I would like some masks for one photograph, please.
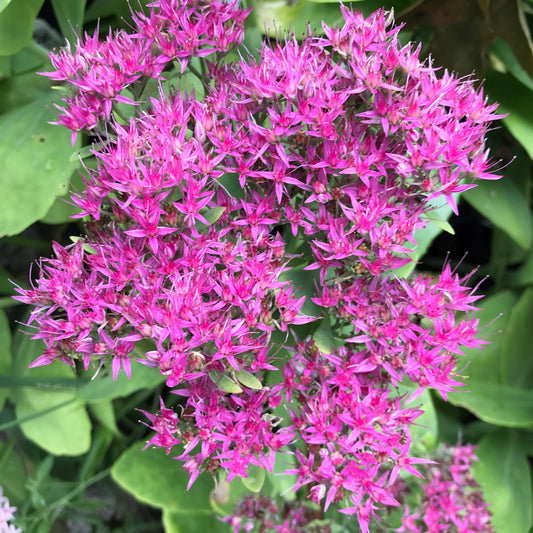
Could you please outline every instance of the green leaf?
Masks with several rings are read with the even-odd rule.
[[[0,236],[17,234],[32,223],[44,216],[54,201],[56,195],[64,193],[67,187],[67,182],[77,163],[69,163],[68,159],[72,149],[70,142],[70,133],[66,129],[48,124],[55,117],[50,107],[56,97],[45,94],[33,103],[0,116],[0,159],[2,163],[2,171],[0,175],[0,196],[10,200],[4,202],[4,206],[0,212]]]
[[[498,59],[515,78],[531,90],[533,90],[533,81],[527,72],[523,68],[517,59],[507,41],[501,37],[497,37],[488,44],[487,51],[491,55]]]
[[[322,313],[322,308],[313,302],[311,298],[317,296],[315,286],[318,281],[318,277],[317,270],[305,270],[294,268],[291,269],[282,273],[279,278],[280,281],[291,281],[294,287],[296,295],[299,298],[305,296],[305,301],[301,309],[301,313],[310,316],[321,317]]]
[[[56,455],[79,455],[84,453],[89,449],[91,437],[91,424],[83,404],[76,400],[76,392],[51,388],[47,389],[27,387],[19,387],[12,390],[12,397],[16,405],[15,411],[17,420],[21,421],[21,428],[26,437],[50,453]],[[19,331],[15,336],[15,346],[12,373],[16,376],[39,378],[59,378],[65,379],[74,377],[72,367],[59,361],[49,365],[29,369],[28,365],[42,353],[44,349],[43,341],[33,340]],[[27,422],[21,420],[31,417]],[[43,414],[47,408],[51,411]]]
[[[252,464],[247,467],[247,477],[242,477],[242,481],[243,485],[251,491],[256,493],[260,492],[263,486],[265,479],[266,473],[265,469]]]
[[[521,267],[509,275],[513,287],[520,287],[529,285],[533,285],[533,247],[529,253],[525,261]]]
[[[228,529],[227,525],[221,522],[211,513],[204,512],[200,513],[185,514],[180,511],[176,512],[163,509],[162,520],[165,533],[189,533],[193,531],[203,531],[211,533],[228,533]]]
[[[47,90],[50,90],[50,81],[46,76],[36,75],[38,69],[51,70],[52,66],[49,56],[49,52],[46,48],[33,41],[32,42],[10,57],[11,68],[13,77],[29,73],[35,74],[37,79],[38,78],[46,82]]]
[[[225,207],[219,206],[221,207],[217,207],[209,209],[202,213],[202,214],[207,221],[210,225],[216,222],[224,213],[226,209]]]
[[[229,195],[238,199],[244,199],[245,195],[245,191],[241,188],[238,175],[234,173],[226,173],[219,178],[218,182]]]
[[[0,0],[0,13],[10,4],[12,0]]]
[[[238,394],[243,392],[243,389],[232,379],[225,375],[221,375],[217,372],[210,372],[209,375],[213,381],[218,387],[221,391],[229,393]]]
[[[60,224],[70,222],[72,215],[80,212],[79,208],[68,201],[66,196],[70,196],[72,190],[83,190],[84,186],[82,178],[77,169],[71,176],[68,190],[65,191],[65,196],[59,196],[56,199],[46,214],[40,221],[47,224]]]
[[[354,8],[363,12],[365,16],[370,14],[379,9],[384,9],[389,10],[394,9],[395,15],[401,15],[411,10],[424,0],[352,0],[353,6]],[[339,3],[339,0],[310,0],[311,2],[320,3]]]
[[[322,353],[327,354],[331,354],[333,349],[335,348],[335,340],[331,326],[330,317],[326,316],[320,320],[319,326],[313,333],[312,337],[316,345]]]
[[[210,504],[215,513],[220,516],[226,516],[232,513],[238,501],[241,501],[245,496],[249,494],[249,490],[243,483],[243,478],[239,476],[234,477],[229,484],[226,480],[227,475],[224,471],[220,471],[218,480],[214,489],[210,495]]]
[[[27,477],[22,460],[14,448],[15,440],[14,438],[10,441],[5,441],[0,444],[0,477],[4,494],[9,498],[11,504],[18,506],[24,502],[27,496],[25,488]]]
[[[446,232],[452,235],[455,235],[455,231],[449,222],[445,220],[441,220],[435,219],[428,217],[431,223],[435,224],[437,227]]]
[[[295,469],[297,465],[296,457],[292,454],[286,454],[277,452],[272,473],[268,472],[266,474],[266,483],[270,489],[269,495],[273,497],[282,496],[285,501],[292,501],[297,498],[294,489],[298,478],[298,474],[284,474],[285,471]]]
[[[531,527],[532,519],[532,496],[530,467],[522,445],[520,432],[502,429],[485,436],[479,443],[479,447],[474,451],[480,460],[473,465],[473,475],[477,482],[481,485],[485,499],[490,505],[492,516],[491,524],[496,532],[528,533]]]
[[[506,178],[498,180],[482,180],[478,182],[478,186],[463,193],[463,197],[478,211],[495,225],[506,233],[518,244],[525,249],[529,249],[532,243],[533,229],[533,219],[527,202],[515,184]]]
[[[483,332],[483,337],[491,342],[480,349],[465,348],[463,351],[465,355],[459,359],[459,366],[464,369],[466,379],[462,381],[468,386],[470,380],[475,382],[502,383],[502,347],[508,331],[511,314],[518,300],[517,296],[512,291],[501,291],[490,297],[482,299],[477,305],[482,309],[475,314],[479,321],[478,330]]]
[[[74,42],[76,39],[76,34],[80,35],[82,31],[83,22],[85,10],[86,0],[51,0],[55,15],[62,33],[70,42]]]
[[[8,55],[13,54],[30,42],[32,37],[33,23],[44,1],[45,0],[17,0],[6,4],[4,0],[0,5],[0,55]]]
[[[14,294],[14,288],[13,283],[9,280],[14,278],[7,270],[0,266],[0,294]]]
[[[262,390],[263,386],[261,382],[257,377],[250,373],[244,370],[239,370],[241,371],[235,373],[236,379],[243,385],[251,389],[258,390]]]
[[[0,80],[0,93],[2,97],[0,100],[0,116],[5,113],[30,104],[43,96],[43,94],[50,92],[49,81],[45,78],[36,74],[35,72],[27,73],[13,76],[5,80]]]
[[[477,382],[470,379],[464,391],[447,393],[448,400],[453,404],[465,408],[482,420],[499,426],[519,428],[533,428],[533,391],[525,390],[495,383]]]
[[[322,26],[322,21],[329,25],[333,26],[341,22],[342,18],[340,14],[340,2],[336,6],[316,4],[307,0],[300,0],[292,4],[283,0],[255,0],[252,4],[254,8],[251,17],[255,18],[256,27],[264,34],[275,36],[280,30],[285,31],[293,31],[296,36],[300,36],[307,32],[308,21],[312,30],[318,34],[323,33]]]
[[[111,374],[104,376],[98,376],[83,387],[77,393],[77,399],[87,402],[98,402],[102,400],[111,400],[117,398],[129,396],[133,393],[143,389],[153,389],[165,381],[166,377],[161,375],[157,369],[151,368],[132,360],[132,379],[130,379],[122,372],[119,373],[116,380],[114,382]]]
[[[530,388],[533,381],[533,359],[531,339],[533,308],[533,288],[529,288],[522,295],[520,299],[511,312],[501,347],[502,351],[501,366],[503,378],[505,383],[517,387],[526,388]]]
[[[64,197],[57,197],[46,214],[39,220],[44,223],[51,225],[63,224],[71,221],[72,216],[80,211],[79,208],[66,201]]]
[[[533,99],[533,92],[516,79],[509,75],[502,74],[492,70],[488,70],[486,74],[485,88],[490,97],[499,103],[498,114],[509,114],[503,121],[511,133],[526,150],[531,159],[533,157],[533,108],[530,103]]]
[[[189,481],[189,476],[179,463],[170,456],[165,455],[164,449],[150,447],[143,451],[144,442],[137,442],[122,454],[114,464],[111,471],[112,478],[124,489],[130,493],[139,501],[155,507],[179,514],[186,520],[187,516],[192,516],[201,514],[215,517],[209,503],[209,495],[214,486],[212,478],[208,475],[201,475],[187,492],[186,487]],[[185,531],[196,531],[195,527]]]
[[[88,22],[95,21],[107,17],[115,16],[118,20],[125,19],[131,19],[131,8],[127,0],[94,0],[87,9],[85,13],[85,21]],[[143,0],[142,2],[137,2],[135,6],[135,11],[142,10],[146,13],[146,8],[147,0]]]
[[[20,420],[69,401],[69,404],[20,424],[21,428],[26,437],[50,453],[56,455],[69,455],[73,456],[85,453],[90,448],[90,440],[91,426],[88,416],[82,403],[75,401],[75,394],[67,392],[58,392],[50,390],[40,390],[26,387],[16,391],[16,418]],[[72,377],[72,368],[62,363],[35,368],[29,371],[34,375],[44,377],[48,376],[59,377]]]
[[[9,376],[11,369],[11,335],[7,318],[4,311],[0,311],[0,376]],[[9,390],[0,388],[0,412],[1,412],[8,394]]]
[[[61,455],[76,456],[87,452],[90,446],[90,439],[91,425],[83,404],[79,402],[75,402],[56,409],[51,412],[40,415],[20,424],[22,431],[27,438],[48,452],[54,455]],[[47,409],[57,406],[69,401],[72,397],[68,393],[35,391],[31,389],[26,389],[17,396],[16,413],[17,419],[21,420]]]
[[[102,400],[89,403],[87,406],[91,414],[107,429],[114,435],[120,435],[120,432],[117,426],[113,403],[109,400]]]

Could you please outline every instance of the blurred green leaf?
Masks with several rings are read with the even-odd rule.
[[[295,469],[297,461],[293,454],[277,452],[274,467],[272,473],[268,472],[266,474],[265,492],[268,485],[269,490],[269,495],[272,497],[282,496],[285,501],[292,501],[297,497],[293,489],[298,479],[298,474],[291,474],[285,475],[284,471]]]
[[[86,0],[51,0],[55,15],[62,33],[70,42],[75,42],[76,36],[81,34],[83,23],[85,10]]]
[[[55,455],[81,455],[89,449],[90,445],[91,424],[82,402],[73,402],[51,412],[44,414],[25,422],[21,423],[21,428],[26,437],[48,452]],[[16,415],[19,420],[74,399],[74,394],[70,393],[38,390],[30,388],[25,388],[18,391],[16,397]],[[49,366],[32,369],[34,373],[43,376],[67,376],[71,370],[67,365],[61,364],[61,366]]]
[[[320,351],[326,354],[330,354],[335,347],[335,340],[332,328],[331,329],[330,317],[326,316],[320,320],[319,326],[313,333],[312,337]]]
[[[165,381],[166,377],[161,375],[158,369],[151,368],[132,360],[132,379],[128,379],[127,375],[123,372],[119,373],[117,378],[114,382],[111,374],[104,376],[98,376],[80,389],[77,393],[77,398],[86,402],[97,402],[101,400],[111,400],[117,398],[128,396],[133,393],[143,389],[153,389]]]
[[[227,209],[225,207],[219,206],[220,207],[211,208],[207,210],[203,213],[202,214],[207,221],[210,225],[215,223],[224,213]]]
[[[180,515],[184,526],[196,517],[203,516],[212,519],[212,524],[216,524],[216,518],[209,504],[209,495],[214,486],[212,478],[208,475],[201,475],[187,492],[185,488],[189,481],[189,476],[179,463],[170,456],[165,455],[164,449],[150,447],[143,451],[144,442],[138,442],[125,451],[114,464],[111,471],[112,478],[124,489],[129,492],[139,501],[158,508]],[[183,529],[184,533],[197,530],[194,527],[190,529]]]
[[[493,70],[489,69],[486,74],[486,79],[485,84],[486,90],[490,97],[499,103],[498,113],[509,115],[503,121],[513,135],[527,151],[530,158],[533,158],[533,107],[530,105],[533,100],[533,92],[513,77],[509,75],[499,73]]]
[[[520,0],[514,0],[510,2],[487,1],[488,11],[488,28],[490,37],[498,36],[504,39],[523,70],[528,73],[530,77],[533,76],[533,46],[530,33],[531,31],[524,13],[524,3]]]
[[[0,114],[9,112],[18,107],[30,104],[51,90],[49,79],[36,73],[37,70],[44,71],[51,70],[51,63],[45,49],[34,42],[30,43],[12,56],[4,57],[0,58],[8,62],[8,76],[0,76],[0,94],[3,96],[0,99]]]
[[[239,372],[235,372],[235,376],[238,381],[243,385],[251,389],[260,390],[264,387],[261,382],[257,377],[250,373],[244,370],[240,370]]]
[[[0,56],[0,83],[11,76],[12,71],[11,70],[11,64],[10,57],[8,56]]]
[[[78,190],[84,190],[85,187],[79,171],[75,169],[69,181],[69,188],[63,192],[66,193],[62,196],[58,196],[46,214],[40,221],[47,224],[60,224],[70,222],[72,221],[71,216],[80,212],[79,208],[71,203],[69,198],[73,191]]]
[[[14,277],[9,274],[9,272],[2,267],[0,267],[0,294],[14,294],[14,285],[9,281]]]
[[[410,11],[423,2],[423,0],[352,0],[352,2],[346,2],[347,4],[351,4],[352,8],[362,11],[365,16],[366,16],[380,9],[390,10],[393,9],[396,16],[400,16]],[[311,2],[318,3],[335,3],[340,4],[339,0],[310,0]]]
[[[210,494],[210,504],[214,512],[220,516],[228,516],[233,510],[237,502],[243,499],[246,494],[249,494],[249,490],[242,483],[242,478],[239,476],[234,477],[231,482],[227,482],[225,473],[222,470],[219,474],[214,490]]]
[[[131,19],[131,8],[127,0],[95,0],[88,6],[84,16],[85,22],[90,22],[109,17],[115,17],[117,22],[123,19]],[[147,12],[146,6],[151,0],[141,0],[136,2],[134,7],[135,11],[144,10],[142,11]]]
[[[4,311],[0,311],[0,376],[9,376],[11,369],[11,334],[7,318]],[[3,407],[9,391],[5,389],[0,388],[0,411],[2,411]]]
[[[316,291],[316,284],[318,281],[318,270],[305,270],[297,268],[294,268],[282,273],[279,278],[280,281],[292,281],[294,288],[294,290],[298,298],[305,296],[305,301],[301,309],[301,313],[310,316],[321,317],[322,313],[322,308],[313,302],[311,298],[317,296]]]
[[[21,458],[18,453],[14,450],[14,439],[11,441],[0,441],[0,480],[2,480],[2,486],[4,495],[8,497],[12,505],[19,506],[24,503],[27,497],[25,488],[27,479],[27,475]]]
[[[238,394],[244,392],[237,382],[225,375],[219,373],[219,372],[214,371],[209,373],[209,376],[221,391],[233,394]]]
[[[45,216],[40,219],[40,221],[46,224],[55,225],[73,221],[71,219],[72,215],[80,212],[80,209],[70,203],[63,197],[57,197]]]
[[[478,211],[496,226],[505,232],[518,244],[525,249],[529,249],[531,245],[533,232],[533,219],[527,202],[516,185],[507,179],[479,181],[477,187],[463,192],[463,197]]]
[[[308,24],[318,34],[323,33],[322,26],[323,21],[330,26],[334,26],[342,21],[340,13],[340,2],[335,5],[314,3],[308,0],[300,0],[292,5],[285,0],[255,0],[251,3],[254,8],[251,15],[254,19],[257,27],[263,34],[274,36],[281,31],[291,31],[298,37],[307,33]]]
[[[523,388],[531,388],[533,381],[533,346],[531,340],[533,313],[533,288],[528,288],[522,295],[520,299],[511,312],[504,336],[501,345],[502,352],[501,363],[502,375],[506,384]]]
[[[518,287],[528,285],[533,285],[533,247],[529,253],[523,265],[518,269],[516,271],[510,272],[509,277],[511,282],[513,286]]]
[[[50,108],[55,97],[45,94],[33,103],[0,116],[0,159],[2,163],[2,171],[0,175],[0,196],[10,201],[4,201],[4,206],[0,212],[0,235],[14,235],[44,216],[54,201],[56,195],[64,193],[67,187],[67,181],[77,164],[67,161],[73,149],[70,144],[70,131],[47,123],[55,118],[53,112]]]
[[[0,13],[10,4],[12,0],[0,0]]]
[[[533,81],[527,72],[523,69],[506,40],[498,37],[490,42],[487,48],[487,52],[498,60],[506,69],[510,73],[519,81],[531,90],[533,90]]]
[[[476,303],[481,309],[477,312],[476,317],[479,321],[478,328],[480,332],[479,336],[491,342],[481,349],[463,348],[464,356],[459,358],[459,363],[460,372],[465,374],[466,379],[461,380],[467,385],[464,389],[468,389],[469,381],[492,383],[502,383],[503,344],[508,334],[511,314],[519,298],[512,291],[501,291]],[[460,390],[457,394],[463,394]]]
[[[28,73],[34,73],[39,69],[48,70],[52,68],[48,50],[38,44],[34,40],[32,42],[13,55],[9,57],[13,77],[16,76]],[[38,78],[44,80],[50,89],[50,82],[47,77],[38,75]]]
[[[501,429],[482,438],[475,452],[479,459],[473,466],[473,475],[477,482],[481,485],[485,499],[489,503],[492,516],[491,524],[496,532],[528,533],[531,527],[532,519],[532,497],[530,468],[521,441],[521,432]]]
[[[228,533],[228,526],[220,521],[211,513],[203,512],[186,514],[182,511],[171,511],[167,509],[163,509],[162,518],[165,533],[189,533],[193,531],[202,531],[212,533]]]
[[[48,389],[27,387],[20,387],[12,390],[11,396],[16,405],[15,412],[18,421],[32,416],[32,419],[20,424],[22,431],[27,438],[50,453],[56,455],[79,455],[84,453],[89,449],[91,437],[91,424],[82,402],[76,401],[76,392],[66,392],[60,389],[56,390],[52,387]],[[28,365],[44,351],[44,345],[42,341],[34,340],[20,332],[17,332],[12,371],[15,376],[28,376],[34,378],[73,378],[73,368],[59,361],[49,365],[29,369]],[[49,408],[51,412],[40,414]],[[66,404],[56,409],[52,408]]]
[[[42,97],[46,93],[50,92],[50,83],[45,77],[37,75],[35,72],[30,72],[13,76],[4,80],[0,80],[0,94],[3,96],[0,99],[0,114],[6,113],[20,107],[28,105]],[[0,115],[0,121],[1,119],[3,115]]]
[[[252,464],[247,467],[247,477],[242,477],[242,481],[243,485],[251,491],[256,493],[260,492],[263,486],[265,480],[266,474],[265,469]]]
[[[463,407],[473,413],[481,420],[497,425],[514,428],[533,428],[533,391],[528,391],[510,386],[495,383],[477,382],[469,380],[463,391],[448,393],[448,400],[454,405]]]
[[[113,403],[109,400],[102,400],[88,403],[87,407],[92,415],[106,428],[114,435],[120,435],[120,432],[117,426]]]
[[[4,0],[0,6],[0,55],[9,55],[15,53],[31,41],[34,21],[44,1],[45,0],[16,0],[6,4]]]

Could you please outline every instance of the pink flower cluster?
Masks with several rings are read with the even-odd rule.
[[[394,531],[400,533],[424,533],[428,532],[467,533],[479,532],[492,533],[491,516],[478,484],[471,475],[472,462],[478,459],[473,453],[474,447],[470,445],[460,446],[444,445],[435,452],[435,461],[429,461],[422,467],[422,471],[429,483],[422,485],[423,494],[422,501],[413,511],[402,501],[403,510],[402,525]],[[301,533],[306,532],[331,533],[331,521],[325,520],[321,511],[314,511],[297,501],[280,504],[277,500],[260,495],[249,495],[236,504],[232,514],[223,520],[233,526],[234,533],[242,531],[279,531],[285,533]],[[409,490],[405,482],[398,477],[390,491],[404,499]],[[380,518],[386,523],[390,523],[390,517],[384,514]],[[374,530],[385,530],[378,526]]]
[[[163,70],[173,61],[180,61],[182,72],[191,57],[202,57],[215,53],[226,53],[242,41],[244,29],[243,22],[249,12],[238,8],[239,1],[235,0],[228,2],[214,0],[209,2],[178,2],[172,1],[154,2],[149,15],[134,13],[135,33],[128,33],[122,30],[110,33],[105,41],[100,41],[98,28],[92,37],[86,34],[84,38],[79,40],[73,53],[69,42],[64,49],[50,56],[55,71],[44,73],[54,80],[68,82],[71,90],[67,108],[59,108],[62,113],[57,123],[73,130],[73,142],[77,131],[95,129],[111,119],[113,104],[120,103],[136,105],[135,99],[120,93],[127,88],[135,95],[149,78],[160,79]]]
[[[406,245],[415,231],[428,223],[429,200],[441,198],[456,209],[453,194],[472,187],[474,178],[493,178],[483,139],[495,110],[469,80],[460,80],[419,60],[417,48],[401,45],[386,13],[379,11],[367,19],[342,7],[343,29],[324,27],[324,35],[264,44],[258,58],[228,62],[225,53],[242,41],[245,15],[234,2],[158,0],[147,15],[134,15],[134,33],[111,34],[104,43],[87,35],[76,47],[54,54],[52,79],[68,81],[71,90],[58,121],[74,131],[98,133],[102,146],[94,152],[98,163],[74,198],[88,233],[71,247],[55,246],[56,258],[43,261],[37,284],[17,298],[36,307],[29,320],[47,349],[31,366],[82,360],[84,367],[110,361],[114,378],[122,368],[130,377],[132,357],[167,376],[167,385],[184,399],[180,416],[162,404],[160,413],[146,415],[155,434],[148,443],[170,450],[182,444],[179,457],[193,482],[201,472],[225,469],[229,478],[245,474],[250,464],[272,470],[278,452],[296,454],[297,488],[306,486],[312,499],[327,506],[347,498],[351,502],[344,512],[356,514],[364,532],[379,505],[397,504],[389,489],[402,469],[417,474],[409,454],[411,425],[420,411],[404,407],[393,387],[406,376],[418,385],[418,393],[431,386],[444,394],[459,384],[454,378],[456,359],[464,346],[478,347],[473,302],[478,298],[447,264],[440,276],[397,279],[393,270],[409,262]],[[201,76],[205,97],[173,90],[170,82],[181,76]],[[292,279],[295,273],[314,284],[315,317],[301,312],[306,299]],[[298,339],[297,331],[310,333],[320,322],[333,330],[330,346]],[[135,103],[134,116],[127,122],[115,114],[118,103]],[[154,77],[158,89],[147,96],[143,90]],[[201,58],[202,76],[190,62],[193,57]]]
[[[425,495],[421,504],[412,513],[407,506],[402,523],[404,524],[395,531],[407,533],[438,532],[442,531],[453,532],[474,532],[493,533],[490,512],[477,483],[471,474],[471,463],[477,459],[473,452],[474,447],[470,445],[452,447],[446,446],[442,449],[439,464],[431,465],[425,473],[430,482],[426,485],[422,485]]]
[[[16,527],[10,522],[15,519],[14,514],[17,509],[15,507],[10,505],[9,499],[3,495],[3,490],[0,485],[0,533],[21,533],[21,529]]]
[[[329,524],[324,525],[316,522],[316,518],[320,518],[320,512],[314,511],[308,507],[297,502],[280,505],[274,499],[259,495],[250,495],[237,504],[233,514],[223,520],[232,526],[234,533],[238,533],[242,530],[246,532],[251,531],[287,533],[331,533],[331,528]]]

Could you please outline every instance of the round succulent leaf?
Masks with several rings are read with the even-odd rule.
[[[473,466],[473,475],[477,482],[481,485],[485,499],[490,505],[492,516],[491,523],[495,531],[519,533],[529,533],[531,526],[533,513],[532,504],[531,474],[527,456],[522,443],[523,437],[522,433],[514,430],[500,429],[483,437],[474,453],[479,459]]]
[[[49,92],[30,104],[0,115],[0,159],[2,163],[2,171],[0,175],[0,196],[6,199],[0,214],[0,236],[17,234],[34,222],[46,215],[57,195],[63,195],[68,188],[68,180],[78,163],[68,161],[72,150],[70,133],[67,129],[48,124],[56,118],[51,106],[58,98]]]
[[[22,48],[30,42],[32,38],[33,23],[44,1],[45,0],[18,0],[12,1],[0,0],[0,55],[8,55],[13,54]]]
[[[188,515],[214,515],[209,503],[210,494],[214,487],[214,483],[210,475],[200,475],[188,491],[184,490],[189,481],[189,476],[179,463],[170,455],[166,455],[164,449],[151,447],[144,450],[145,442],[136,442],[122,454],[114,464],[111,471],[112,477],[118,485],[130,493],[139,501],[158,508],[180,515],[185,520]]]
[[[242,481],[243,485],[251,491],[256,493],[260,492],[262,488],[265,481],[266,473],[265,469],[256,465],[250,464],[247,469],[247,477],[242,477]]]
[[[258,390],[262,390],[263,386],[260,380],[255,376],[249,372],[243,370],[240,371],[235,373],[236,379],[243,385],[251,389]]]

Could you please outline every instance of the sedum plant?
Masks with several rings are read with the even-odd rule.
[[[431,458],[414,456],[412,432],[422,411],[412,403],[429,387],[445,395],[459,386],[462,348],[481,348],[474,303],[481,296],[447,263],[438,277],[418,273],[403,279],[398,269],[411,261],[408,255],[415,231],[431,223],[433,206],[446,203],[456,212],[455,194],[474,187],[477,179],[495,179],[484,138],[496,113],[470,79],[459,79],[419,59],[419,47],[401,45],[391,15],[381,10],[367,17],[343,7],[343,27],[323,27],[323,34],[288,35],[264,42],[256,57],[242,47],[246,11],[235,2],[158,0],[150,4],[148,13],[134,13],[131,31],[115,31],[104,40],[88,35],[50,57],[55,70],[44,74],[67,89],[56,123],[92,138],[96,168],[87,168],[82,187],[72,197],[87,232],[68,248],[55,244],[55,258],[41,261],[39,278],[30,289],[19,289],[18,300],[35,306],[27,323],[47,348],[30,366],[49,365],[58,359],[76,368],[109,369],[115,379],[122,370],[135,381],[135,361],[165,375],[167,387],[180,398],[176,410],[163,401],[157,413],[143,412],[152,433],[146,445],[160,447],[176,458],[188,474],[188,489],[203,472],[228,481],[262,469],[272,472],[277,461],[287,465],[283,473],[294,480],[297,501],[280,518],[278,505],[256,496],[245,500],[226,521],[238,530],[310,531],[331,507],[356,518],[363,533],[403,502],[408,490],[405,480],[430,472],[424,501],[414,513],[406,506],[401,531],[492,531],[486,505],[468,473],[473,454],[468,446],[442,452],[452,466],[437,475]],[[475,490],[467,502],[454,500],[462,491]],[[254,510],[269,507],[279,523]]]

